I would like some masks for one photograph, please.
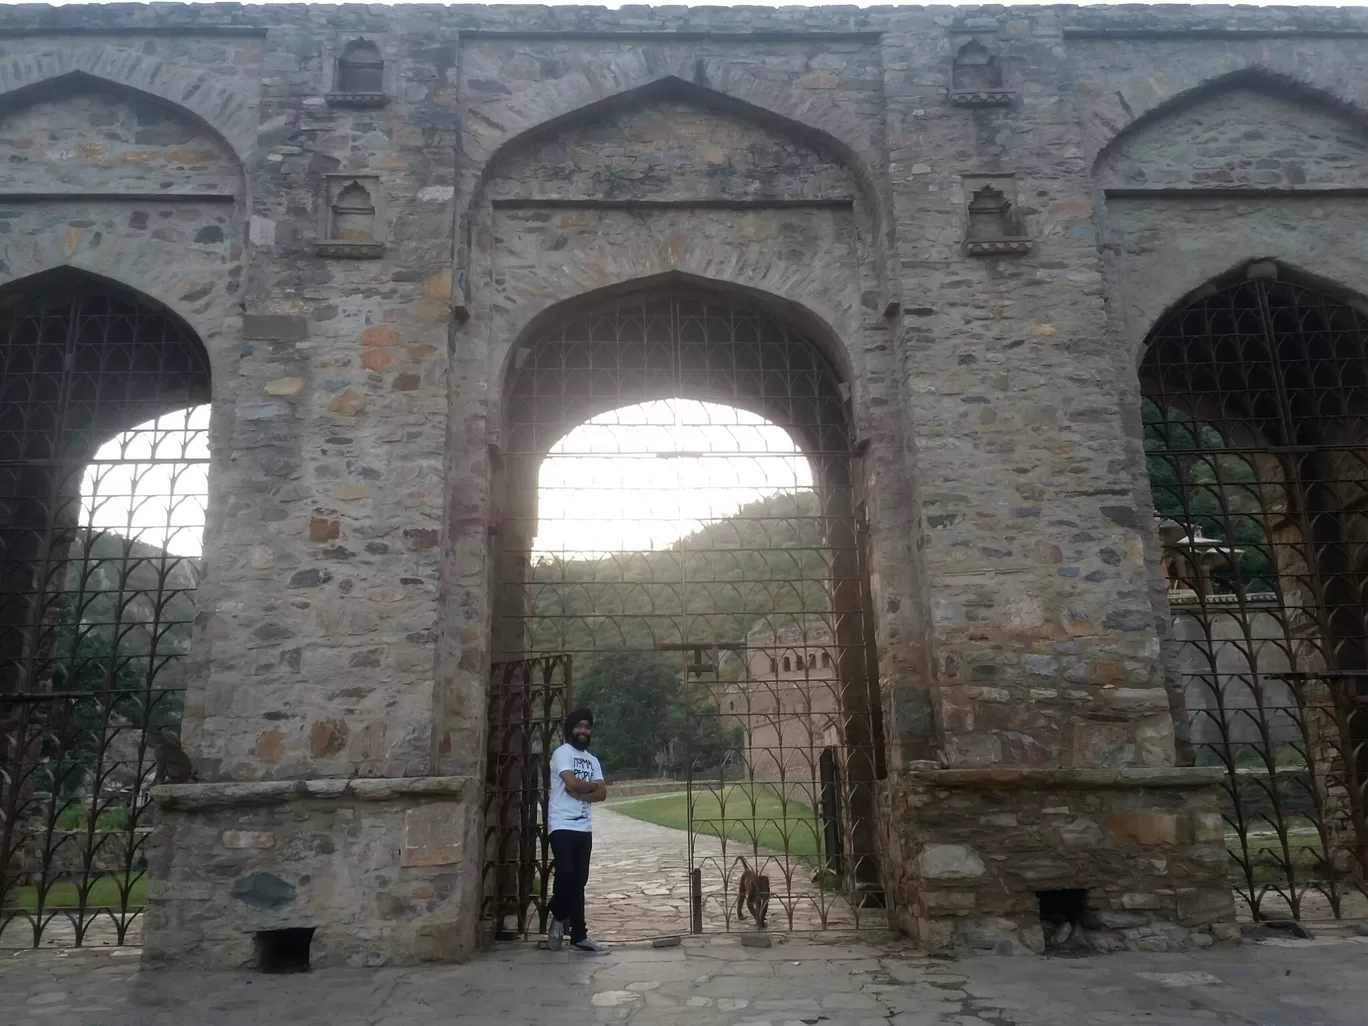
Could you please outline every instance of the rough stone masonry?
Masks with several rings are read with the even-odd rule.
[[[153,963],[226,967],[251,961],[257,931],[312,927],[314,964],[457,959],[478,943],[485,695],[491,649],[491,533],[499,518],[496,457],[510,355],[562,309],[638,287],[746,297],[802,320],[846,369],[857,436],[888,769],[879,786],[882,874],[901,928],[932,951],[1041,949],[1039,890],[1083,889],[1112,947],[1184,948],[1234,936],[1215,779],[1185,762],[1181,690],[1166,675],[1167,616],[1143,457],[1136,364],[1158,317],[1204,285],[1258,260],[1355,291],[1368,264],[1368,13],[1357,9],[1181,7],[644,8],[158,4],[4,8],[0,26],[0,281],[66,266],[116,281],[175,311],[204,342],[213,374],[211,502],[184,735],[200,781],[162,790],[162,829],[152,858],[146,958]]]

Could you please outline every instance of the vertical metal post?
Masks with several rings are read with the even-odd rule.
[[[691,933],[700,935],[703,931],[703,909],[702,880],[701,869],[693,868],[690,874]]]

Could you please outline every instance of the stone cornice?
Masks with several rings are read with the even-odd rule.
[[[1223,767],[1152,767],[1097,769],[1028,768],[985,767],[978,768],[920,769],[907,774],[916,784],[936,788],[970,790],[1106,790],[1154,788],[1191,789],[1208,788],[1225,780],[1226,772]]]
[[[335,778],[283,781],[218,782],[158,785],[151,789],[151,797],[161,808],[187,811],[275,805],[301,801],[378,802],[407,798],[438,798],[460,800],[467,796],[471,781],[469,777],[436,776],[399,778]]]
[[[383,9],[364,4],[326,5],[276,4],[265,6],[216,3],[204,4],[17,5],[6,7],[0,37],[35,35],[105,35],[126,33],[227,35],[257,35],[275,29],[316,27],[322,21],[338,31],[383,32],[425,25],[437,32],[565,36],[666,34],[819,36],[850,33],[975,32],[1013,21],[1032,21],[1034,34],[1051,33],[1081,41],[1091,38],[1243,38],[1307,36],[1368,37],[1368,8],[1130,5],[1109,7],[1060,5],[959,7],[816,7],[761,9],[750,7],[626,7],[615,10],[590,6],[561,7],[399,4]]]

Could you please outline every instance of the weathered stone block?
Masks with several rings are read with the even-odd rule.
[[[951,844],[938,844],[925,846],[916,860],[916,870],[922,878],[928,880],[972,880],[983,876],[985,872],[984,864],[978,853],[965,845]]]
[[[308,318],[300,316],[261,314],[247,314],[242,317],[242,337],[252,339],[290,341],[305,338],[309,335]]]
[[[1120,812],[1107,817],[1108,830],[1114,838],[1121,840],[1132,839],[1143,845],[1177,845],[1180,840],[1180,819],[1178,815],[1170,813],[1132,812]]]

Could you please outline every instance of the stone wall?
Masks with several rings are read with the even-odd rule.
[[[1222,778],[1219,769],[1204,772],[1164,770],[1089,771],[1074,774],[1051,771],[960,770],[917,775],[891,810],[891,821],[904,858],[899,871],[908,874],[907,888],[916,898],[895,911],[901,926],[936,952],[1046,953],[1049,925],[1042,922],[1041,892],[1085,890],[1085,907],[1069,937],[1069,947],[1090,950],[1181,950],[1236,938],[1223,821],[1214,784]]]
[[[452,961],[469,951],[468,926],[478,919],[478,910],[467,907],[466,875],[479,875],[477,849],[466,845],[467,781],[429,776],[418,780],[363,780],[162,786],[156,798],[165,819],[146,860],[151,904],[146,914],[144,958],[151,964],[211,968],[254,965],[258,934],[278,929],[314,929],[310,958],[313,965],[373,966],[394,962]]]
[[[959,944],[919,893],[952,894],[967,918],[1006,916],[1024,938],[1037,881],[992,874],[1032,836],[1054,836],[1050,809],[1072,804],[1031,772],[1167,771],[1183,752],[1183,694],[1162,653],[1169,627],[1139,432],[1136,356],[1158,316],[1196,288],[1250,259],[1274,259],[1350,291],[1363,288],[1363,11],[1195,8],[593,8],[210,6],[9,7],[0,37],[0,283],[63,266],[111,278],[169,306],[200,334],[214,368],[210,521],[184,736],[205,786],[358,778],[482,780],[492,595],[491,540],[511,491],[498,476],[506,370],[535,331],[617,288],[688,286],[768,304],[814,338],[845,374],[858,457],[851,491],[868,527],[868,573],[888,766],[887,881],[909,927],[930,945]],[[412,960],[474,944],[479,873],[402,866],[399,843],[345,848],[350,815],[376,838],[437,799],[399,789],[382,801],[291,799],[281,806],[168,806],[168,860],[153,885],[152,949],[246,957],[242,937],[268,923],[335,924],[326,958]],[[1208,887],[1207,924],[1225,914],[1175,793],[1123,774],[1079,799],[1104,842],[1068,864],[1088,888],[1126,879],[1105,908],[1170,923],[1149,936],[1215,935],[1178,905],[1178,893]],[[374,874],[376,893],[350,892],[347,866],[280,840],[242,856],[223,831],[279,835],[295,808],[301,821]],[[933,768],[1009,770],[1032,784],[1009,791],[1017,829],[978,833],[997,792],[928,784]],[[1002,87],[977,108],[948,93],[955,54],[971,40],[991,49],[1005,70]],[[988,186],[1011,202],[1011,247],[967,253],[968,202]],[[911,872],[918,851],[973,846],[986,874],[945,889]],[[339,90],[337,56],[355,39],[374,41],[384,61],[382,96]],[[1177,817],[1174,843],[1108,834],[1113,816]],[[268,873],[294,896],[268,913],[232,896]],[[441,798],[474,851],[480,802]],[[1125,895],[1166,893],[1158,908],[1125,909]]]

